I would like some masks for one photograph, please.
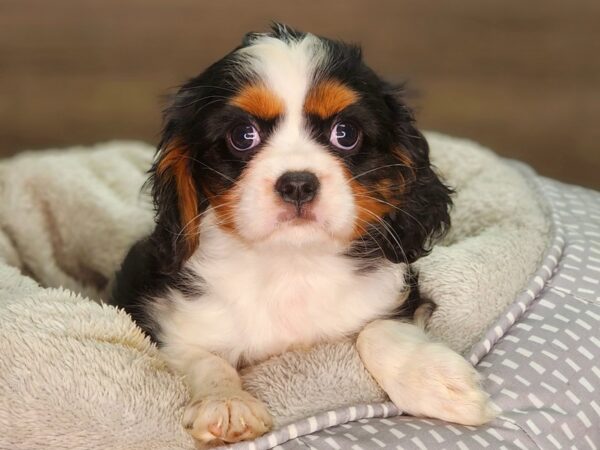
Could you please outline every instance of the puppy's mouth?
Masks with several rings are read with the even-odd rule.
[[[310,205],[300,205],[298,206],[286,205],[281,212],[279,212],[277,219],[279,223],[289,225],[302,225],[316,222],[316,216],[312,211]]]
[[[275,217],[276,221],[271,231],[267,240],[272,243],[282,244],[287,247],[289,246],[296,247],[318,244],[320,246],[326,245],[331,239],[331,234],[328,229],[328,223],[321,218],[318,211],[312,204],[305,204],[303,205],[280,205]]]

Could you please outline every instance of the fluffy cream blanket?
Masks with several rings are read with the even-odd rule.
[[[127,315],[101,303],[109,288],[111,277],[130,245],[152,229],[152,215],[147,196],[140,193],[154,150],[142,143],[114,142],[91,147],[22,155],[0,163],[0,448],[23,449],[53,448],[192,449],[194,444],[180,426],[180,417],[188,395],[183,382],[164,365],[156,348],[146,339]],[[474,143],[429,133],[433,161],[442,175],[457,191],[451,233],[429,256],[417,262],[423,291],[439,305],[430,322],[431,333],[457,350],[465,353],[517,294],[535,270],[549,239],[551,222],[542,196],[537,193],[530,170],[516,167]],[[266,402],[279,425],[322,411],[346,405],[384,400],[385,396],[363,367],[351,342],[320,346],[310,351],[288,353],[253,368],[244,374],[245,387]]]

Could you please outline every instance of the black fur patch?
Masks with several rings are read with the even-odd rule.
[[[158,337],[160,329],[159,323],[149,313],[151,298],[156,297],[170,289],[179,290],[187,299],[196,300],[205,293],[205,281],[189,270],[183,270],[174,273],[163,271],[165,266],[158,251],[160,247],[154,240],[154,235],[136,243],[128,253],[120,269],[117,273],[111,296],[111,300],[114,305],[122,308],[131,315],[135,321],[155,342],[159,342]]]
[[[391,314],[391,318],[402,318],[413,319],[418,308],[421,308],[425,305],[429,306],[431,314],[435,310],[436,306],[434,302],[421,296],[419,289],[418,280],[419,277],[417,272],[415,272],[413,268],[409,266],[405,274],[405,279],[406,285],[409,290],[409,294],[404,303]]]
[[[206,293],[206,284],[204,280],[191,270],[183,268],[178,274],[174,276],[173,281],[170,287],[181,292],[185,297],[191,300],[197,299]]]
[[[111,300],[113,304],[122,308],[129,313],[138,325],[156,342],[159,329],[159,325],[149,314],[149,297],[165,289],[171,277],[162,274],[161,262],[151,238],[146,238],[136,243],[130,250],[117,274],[111,295]]]

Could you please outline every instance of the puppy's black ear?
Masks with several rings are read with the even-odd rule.
[[[150,182],[156,217],[156,228],[154,234],[154,243],[160,247],[161,254],[168,261],[172,261],[171,270],[178,270],[181,266],[194,252],[198,248],[199,240],[200,215],[207,207],[208,202],[194,176],[191,163],[193,160],[186,145],[176,137],[172,137],[167,127],[159,147],[156,159],[150,171]]]
[[[415,127],[412,111],[402,103],[399,92],[395,88],[389,87],[385,95],[386,105],[393,114],[395,126],[394,133],[395,147],[391,150],[402,170],[405,187],[399,206],[383,219],[390,226],[386,231],[390,236],[382,242],[385,257],[394,262],[413,262],[430,251],[432,244],[446,232],[450,225],[449,211],[452,205],[450,196],[453,191],[443,183],[433,170],[429,157],[429,146],[423,134]],[[401,248],[397,248],[399,243]]]

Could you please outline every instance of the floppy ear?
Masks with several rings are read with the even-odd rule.
[[[174,263],[172,269],[177,270],[197,249],[199,242],[200,213],[207,208],[207,201],[193,175],[189,150],[182,142],[175,138],[170,140],[164,139],[159,148],[156,160],[150,171],[151,176],[149,180],[156,214],[155,242],[162,247],[163,255]]]
[[[402,262],[411,263],[428,253],[436,239],[441,238],[450,226],[449,211],[452,205],[450,196],[454,192],[440,180],[432,168],[429,159],[429,146],[424,136],[414,125],[414,119],[409,108],[399,102],[397,90],[390,88],[384,98],[395,119],[394,141],[396,145],[393,154],[403,166],[403,177],[406,184],[399,207],[382,219],[390,226],[387,230],[381,230],[389,235],[394,234],[381,242],[386,258],[395,263]],[[399,243],[401,248],[397,248]]]

